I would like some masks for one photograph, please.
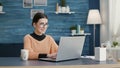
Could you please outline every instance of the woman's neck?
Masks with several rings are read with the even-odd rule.
[[[46,35],[45,34],[39,35],[35,34],[35,32],[34,32],[30,34],[33,38],[39,41],[43,40],[44,38],[45,40]]]
[[[41,35],[44,34],[36,31],[35,31],[33,32],[37,35]]]

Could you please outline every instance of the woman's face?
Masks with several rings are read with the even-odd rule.
[[[42,19],[39,19],[37,23],[33,23],[33,25],[35,29],[35,33],[40,34],[44,34],[45,33],[48,26],[48,19],[44,18],[40,18]]]

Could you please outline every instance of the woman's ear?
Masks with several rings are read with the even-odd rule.
[[[33,25],[34,29],[36,25],[35,24],[34,22]]]

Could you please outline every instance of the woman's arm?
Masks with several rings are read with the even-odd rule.
[[[51,42],[50,46],[51,44],[50,54],[55,53],[57,53],[58,49],[58,46],[52,37],[50,35],[50,44]]]
[[[24,49],[30,50],[29,51],[29,59],[38,59],[39,53],[34,52],[31,46],[32,46],[31,40],[30,39],[28,35],[27,34],[24,38]]]

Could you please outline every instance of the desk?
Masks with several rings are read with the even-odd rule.
[[[92,59],[88,58],[82,58],[74,60],[59,62],[49,62],[45,61],[33,60],[23,61],[18,57],[1,57],[0,60],[0,66],[60,66],[67,65],[65,66],[70,65],[87,65],[100,64],[115,64],[116,62],[111,60],[103,61],[102,62],[96,61]]]

